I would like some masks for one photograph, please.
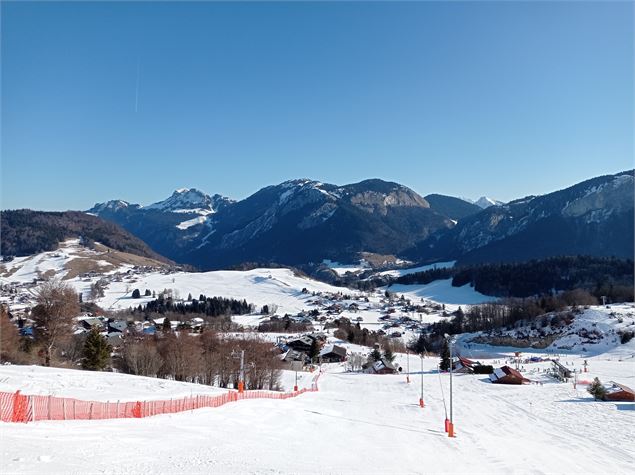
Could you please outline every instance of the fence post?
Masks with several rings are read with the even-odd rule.
[[[47,400],[47,414],[48,420],[51,420],[51,396],[49,395],[46,400]]]
[[[116,418],[117,418],[121,417],[119,415],[119,400],[117,400],[116,405]]]
[[[76,401],[74,398],[72,401],[73,416],[73,420],[77,419],[76,418]]]
[[[64,398],[62,399],[63,411],[63,420],[66,420],[66,398]]]
[[[92,420],[93,416],[93,402],[90,403],[89,412],[89,420]]]

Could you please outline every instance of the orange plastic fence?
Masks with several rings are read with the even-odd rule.
[[[89,401],[52,396],[22,395],[19,390],[14,393],[0,392],[0,421],[7,422],[26,422],[46,420],[81,420],[127,418],[139,418],[188,411],[201,408],[213,408],[244,399],[286,399],[298,396],[307,392],[318,392],[317,382],[320,374],[313,380],[311,388],[305,388],[298,391],[286,392],[262,391],[258,390],[245,392],[231,391],[216,396],[200,395],[187,397],[178,399],[128,402],[111,402]]]

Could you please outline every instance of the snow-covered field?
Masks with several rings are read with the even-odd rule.
[[[410,285],[395,284],[389,287],[390,291],[398,295],[402,295],[416,302],[422,299],[432,300],[441,303],[450,304],[453,310],[460,305],[472,305],[495,300],[496,298],[479,293],[474,288],[467,284],[461,287],[454,287],[451,285],[452,279],[444,279],[432,282],[428,284]]]
[[[400,269],[391,270],[380,272],[380,275],[386,275],[394,277],[398,277],[424,271],[435,269],[440,269],[453,267],[456,261],[446,261],[442,262],[438,262],[431,264],[416,267]]]
[[[132,376],[120,373],[106,373],[36,366],[0,365],[0,391],[11,392],[18,390],[25,394],[34,395],[48,395],[62,397],[71,397],[84,400],[99,401],[122,401],[155,400],[186,397],[192,395],[220,395],[224,390],[210,386],[139,376]]]
[[[131,295],[134,289],[138,288],[143,296],[145,289],[154,290],[158,293],[164,289],[172,289],[184,300],[190,292],[193,298],[198,298],[201,293],[209,297],[218,296],[245,299],[259,307],[266,305],[277,305],[279,314],[289,313],[294,314],[304,309],[311,295],[301,292],[305,288],[310,292],[344,292],[355,295],[354,291],[333,286],[314,280],[294,275],[290,269],[256,269],[248,271],[217,271],[196,273],[180,272],[167,274],[158,272],[139,275],[128,281],[110,283],[104,297],[98,301],[99,306],[109,309],[121,309],[144,304],[153,297],[142,297],[134,300]]]
[[[581,385],[574,389],[571,383],[556,383],[539,371],[540,363],[526,372],[527,377],[542,384],[515,386],[492,385],[481,375],[454,375],[453,413],[457,437],[449,440],[443,428],[449,388],[449,375],[436,373],[437,358],[423,360],[424,409],[419,408],[421,359],[410,356],[411,384],[405,382],[405,375],[386,376],[345,373],[339,364],[325,365],[318,392],[287,400],[247,400],[212,409],[140,419],[0,424],[2,473],[383,473],[576,473],[632,473],[635,448],[632,441],[635,416],[634,403],[594,402]],[[631,343],[589,359],[588,379],[597,376],[635,386],[634,361],[635,347]],[[120,376],[132,382],[120,384],[129,391],[143,390],[132,376]],[[565,362],[579,368],[584,356],[568,355]],[[406,369],[406,355],[399,355],[399,364]],[[96,378],[106,379],[112,375],[95,374]]]

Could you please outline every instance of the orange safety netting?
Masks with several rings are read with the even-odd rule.
[[[26,395],[21,394],[19,390],[14,393],[0,392],[0,421],[7,422],[26,422],[46,420],[81,420],[127,418],[138,418],[187,411],[202,408],[213,408],[244,399],[286,399],[298,396],[305,393],[318,391],[317,382],[319,375],[312,381],[312,387],[290,392],[281,392],[258,390],[241,392],[231,391],[216,396],[200,395],[168,400],[126,402],[109,402],[87,401],[69,398],[50,396]]]

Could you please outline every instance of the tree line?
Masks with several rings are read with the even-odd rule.
[[[520,322],[524,323],[531,322],[540,327],[550,326],[555,327],[570,323],[577,306],[598,305],[598,300],[594,295],[582,289],[576,289],[558,294],[524,298],[510,298],[472,306],[466,312],[460,307],[453,313],[450,319],[437,322],[430,325],[425,333],[409,344],[410,348],[419,353],[426,351],[439,352],[443,347],[445,334],[451,335],[468,332],[489,331],[502,328],[511,329]],[[564,313],[571,307],[571,311]]]
[[[633,260],[609,257],[575,256],[563,256],[520,263],[485,264],[452,268],[434,269],[401,276],[394,281],[400,284],[427,284],[435,280],[452,278],[452,285],[456,287],[471,284],[477,292],[502,298],[513,297],[523,298],[530,296],[577,289],[584,289],[598,298],[605,297],[611,302],[634,301],[634,282]]]
[[[144,307],[140,305],[133,309],[133,313],[156,314],[175,313],[183,315],[188,314],[201,314],[214,317],[218,316],[241,315],[253,312],[255,308],[253,304],[249,304],[246,300],[237,300],[232,298],[214,297],[207,297],[201,293],[198,299],[189,299],[189,302],[174,301],[172,297],[164,298],[163,294],[159,294],[158,298],[147,303]]]

